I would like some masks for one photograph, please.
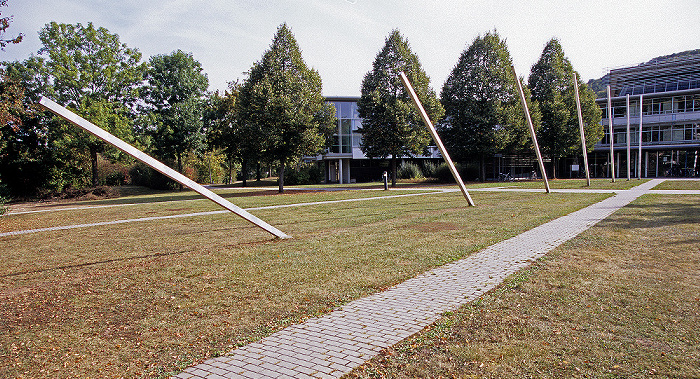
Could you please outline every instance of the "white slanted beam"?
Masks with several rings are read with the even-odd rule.
[[[521,85],[520,80],[514,67],[512,65],[510,70],[512,70],[523,108],[527,121],[531,137],[538,160],[539,165],[545,185],[545,189],[547,193],[550,193],[550,188],[542,157],[537,140],[534,128],[527,104],[523,89]]]
[[[422,105],[405,74],[400,71],[400,76],[404,85],[409,93],[423,120],[426,126],[430,132],[434,141],[438,147],[452,174],[459,186],[462,193],[470,206],[474,206],[475,205],[464,184],[440,138]]]
[[[578,87],[577,76],[575,72],[573,75],[573,81],[575,92],[575,99],[577,107],[577,111],[579,124],[580,134],[583,156],[584,160],[585,172],[587,182],[587,186],[590,187],[591,184],[590,175],[588,164],[588,160],[586,143],[583,120]]]
[[[179,183],[193,190],[224,208],[234,213],[279,238],[289,238],[291,237],[279,230],[225,199],[174,170],[157,160],[153,158],[113,135],[86,120],[51,100],[45,97],[41,97],[40,103],[43,107],[110,144]]]

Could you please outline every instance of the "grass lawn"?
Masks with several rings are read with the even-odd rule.
[[[595,189],[618,190],[626,190],[648,181],[649,179],[635,180],[617,179],[614,183],[609,179],[591,179],[591,185],[588,187],[586,179],[549,179],[548,181],[551,189]],[[469,183],[466,188],[481,188],[496,187],[536,189],[545,189],[544,180],[527,181],[494,182],[478,183]]]
[[[700,179],[684,179],[682,180],[667,180],[661,183],[653,189],[657,190],[700,190]]]
[[[475,302],[446,315],[432,326],[395,346],[349,374],[349,378],[435,378],[440,377],[483,378],[641,378],[652,377],[675,378],[700,378],[700,235],[700,196],[645,195],[576,238],[568,242],[526,270],[519,273]]]
[[[295,238],[280,241],[230,213],[0,237],[0,377],[37,378],[74,377],[161,377],[177,372],[195,362],[229,351],[308,317],[323,314],[348,301],[374,293],[431,268],[465,256],[491,244],[605,198],[606,194],[473,193],[477,207],[467,207],[461,193],[442,193],[407,197],[327,204],[291,208],[259,210],[252,212]],[[189,193],[160,193],[88,202],[90,206],[129,204],[104,208],[88,208],[2,216],[0,225],[3,231],[204,211],[217,209],[205,200],[191,200]],[[387,195],[382,191],[345,191],[337,192],[312,192],[236,197],[233,202],[243,207],[250,207]],[[222,190],[226,196],[238,196],[234,190]],[[408,191],[389,192],[390,196]]]

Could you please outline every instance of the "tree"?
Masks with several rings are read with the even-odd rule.
[[[528,82],[532,92],[532,99],[538,102],[541,112],[541,128],[538,134],[538,140],[542,147],[544,152],[552,158],[552,177],[555,178],[559,159],[572,154],[580,150],[581,143],[573,79],[574,70],[569,60],[565,56],[561,45],[557,39],[553,38],[546,45],[539,60],[532,68]],[[595,101],[595,95],[581,79],[577,73],[577,77],[585,134],[590,141],[598,141],[603,135],[603,128],[601,124],[601,112]],[[593,143],[589,147],[592,152]]]
[[[279,192],[284,192],[284,176],[285,166],[304,155],[316,154],[327,145],[335,125],[335,111],[331,105],[326,103],[322,93],[322,83],[319,73],[313,69],[309,69],[303,59],[296,40],[286,24],[282,24],[278,29],[269,50],[265,52],[261,60],[254,63],[247,78],[242,85],[236,104],[239,122],[246,140],[243,142],[247,149],[256,149],[259,157],[280,162],[279,183]]]
[[[23,62],[2,63],[4,74],[0,90],[3,106],[3,118],[0,124],[0,181],[13,196],[20,197],[32,196],[45,191],[60,191],[67,186],[78,184],[85,175],[82,165],[75,165],[76,155],[81,154],[74,149],[69,125],[59,122],[37,105],[40,95],[46,92],[48,85],[43,66],[44,60],[34,56]]]
[[[241,154],[240,141],[235,114],[235,105],[239,86],[237,82],[231,82],[228,89],[221,96],[217,90],[208,99],[209,104],[205,109],[204,121],[208,145],[212,149],[222,149],[226,159],[226,166],[228,170],[227,178],[233,182],[233,175],[232,170],[234,162],[241,158]]]
[[[12,16],[7,17],[0,17],[0,50],[4,50],[5,47],[9,44],[17,44],[21,42],[23,38],[23,34],[19,33],[16,37],[8,39],[5,38],[5,34],[12,20]],[[0,8],[7,6],[7,0],[0,0]]]
[[[363,121],[362,127],[358,130],[362,135],[361,149],[369,157],[387,158],[391,155],[392,186],[396,186],[396,162],[398,157],[408,155],[418,155],[424,153],[431,140],[431,138],[400,79],[399,73],[404,72],[407,76],[430,118],[436,120],[442,117],[444,111],[435,93],[431,87],[429,78],[422,68],[417,56],[410,49],[408,42],[400,34],[398,30],[393,30],[387,38],[384,46],[375,59],[372,70],[365,75],[362,83],[361,96],[358,102],[358,112]]]
[[[75,112],[120,138],[130,141],[132,134],[131,127],[145,66],[139,63],[141,56],[138,50],[130,48],[120,42],[118,35],[109,33],[106,28],[95,28],[91,22],[86,27],[79,23],[74,25],[51,22],[40,31],[39,36],[43,46],[39,51],[39,55],[46,55],[45,69],[50,83],[47,94],[66,107],[73,108]],[[77,131],[76,138],[80,140],[75,144],[76,148],[87,147],[89,153],[92,170],[92,185],[98,186],[97,154],[105,151],[106,143],[81,131]]]
[[[182,158],[187,152],[201,148],[204,142],[203,125],[203,114],[204,98],[208,85],[208,79],[202,68],[200,63],[193,58],[192,54],[178,50],[168,55],[158,55],[151,57],[146,75],[147,85],[144,89],[144,99],[155,116],[156,123],[150,131],[153,137],[153,145],[156,154],[163,158],[175,158],[178,172],[182,172]]]
[[[478,159],[480,163],[480,180],[485,181],[485,158],[497,153],[511,153],[524,151],[530,146],[525,115],[520,102],[515,80],[511,67],[512,63],[505,41],[494,31],[478,37],[473,42],[462,54],[443,86],[441,94],[441,102],[445,109],[445,116],[439,125],[447,150],[458,160]],[[536,104],[528,104],[536,128],[540,119]],[[523,86],[528,98],[527,87]]]

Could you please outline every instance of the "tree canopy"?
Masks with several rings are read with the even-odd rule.
[[[573,76],[575,72],[569,60],[564,54],[562,47],[557,39],[553,38],[546,45],[538,61],[532,68],[528,82],[532,93],[532,99],[538,102],[541,112],[541,128],[538,133],[538,141],[542,147],[544,152],[552,158],[552,177],[556,177],[558,159],[580,151],[581,145]],[[600,124],[601,114],[599,107],[595,103],[595,94],[581,80],[577,74],[583,121],[586,138],[596,142],[603,136],[603,130]],[[592,151],[593,144],[589,144],[588,148]]]
[[[109,33],[105,28],[95,28],[91,22],[85,26],[81,24],[61,24],[52,21],[40,31],[39,36],[43,46],[39,51],[40,55],[47,57],[43,68],[48,78],[47,95],[67,107],[72,108],[80,115],[89,119],[98,126],[123,139],[130,140],[132,136],[132,122],[134,107],[139,97],[139,88],[142,82],[145,65],[140,63],[141,55],[138,50],[130,48],[120,42],[118,35]],[[97,162],[97,154],[104,151],[106,144],[82,131],[76,130],[76,148],[88,147],[92,169],[92,182],[95,187],[98,181]]]
[[[525,115],[520,102],[515,80],[511,67],[512,63],[505,41],[494,31],[478,37],[472,43],[460,56],[458,61],[443,86],[441,94],[441,101],[445,109],[445,116],[439,125],[442,133],[444,142],[450,153],[457,161],[479,159],[481,163],[480,178],[485,179],[484,163],[486,157],[497,153],[525,151],[530,145]],[[537,128],[539,121],[539,113],[535,104],[528,104],[533,122]],[[523,86],[528,98],[527,86]]]
[[[411,50],[407,40],[403,38],[398,30],[393,30],[386,39],[384,46],[377,55],[373,63],[372,70],[365,75],[362,83],[361,96],[358,102],[358,114],[363,119],[362,126],[358,131],[362,134],[361,150],[369,157],[385,158],[391,156],[392,160],[392,186],[396,185],[396,161],[398,157],[405,156],[418,155],[425,152],[431,138],[400,79],[399,73],[404,71],[430,118],[435,121],[442,117],[443,109],[434,91],[430,86],[430,79],[423,69],[417,56]]]
[[[195,60],[192,54],[178,50],[168,55],[157,55],[150,58],[145,77],[147,84],[144,89],[144,100],[149,106],[155,117],[155,124],[149,131],[153,136],[154,150],[157,155],[163,158],[176,159],[177,170],[182,173],[182,157],[189,151],[199,149],[204,144],[203,119],[204,97],[209,84],[208,79],[199,62]]]
[[[327,104],[322,94],[322,81],[317,71],[306,66],[295,38],[286,24],[282,24],[278,29],[269,50],[265,52],[261,60],[253,64],[247,79],[242,84],[236,103],[238,121],[246,139],[245,144],[257,150],[262,157],[280,162],[279,191],[284,192],[284,173],[285,165],[302,156],[316,154],[327,145],[330,136],[333,132],[335,123],[335,112],[332,105]]]

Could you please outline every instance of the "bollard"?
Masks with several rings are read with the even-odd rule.
[[[388,175],[387,171],[384,171],[382,175],[384,184],[384,190],[388,190]]]

